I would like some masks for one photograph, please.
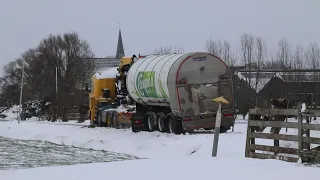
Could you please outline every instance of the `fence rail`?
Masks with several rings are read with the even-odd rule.
[[[256,158],[263,159],[277,159],[286,161],[291,162],[297,162],[300,157],[303,162],[311,162],[320,160],[320,146],[315,148],[311,148],[311,144],[320,145],[320,124],[310,124],[311,117],[320,117],[320,110],[306,110],[305,112],[301,112],[301,105],[298,109],[249,109],[249,116],[247,134],[245,154],[246,157]],[[279,140],[284,141],[290,141],[298,143],[298,148],[288,147],[280,147]],[[298,129],[298,135],[288,134],[280,134],[281,128],[289,128]],[[256,139],[265,139],[274,140],[274,145],[272,146],[268,145],[256,144]],[[297,117],[297,122],[285,122],[286,116]],[[310,137],[310,130],[316,131],[319,133],[319,137]],[[275,119],[273,120],[261,120],[260,117],[262,115],[272,117]],[[265,127],[271,127],[271,133],[264,132]],[[305,124],[303,121],[305,118]],[[255,152],[257,151],[263,151],[261,152]],[[261,128],[259,131],[258,127]]]

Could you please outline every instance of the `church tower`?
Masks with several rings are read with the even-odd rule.
[[[125,56],[123,44],[121,32],[121,31],[120,27],[119,30],[118,43],[117,45],[116,58],[119,59],[124,56]]]

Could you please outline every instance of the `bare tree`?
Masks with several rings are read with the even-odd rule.
[[[302,68],[303,70],[305,66],[304,59],[304,50],[302,46],[301,45],[297,45],[295,49],[295,50],[292,61],[292,69],[296,71],[296,75],[295,80],[298,82],[303,82],[304,80],[303,76],[303,72],[301,72]]]
[[[307,50],[307,54],[306,55],[308,64],[310,68],[314,69],[318,69],[320,64],[320,51],[319,47],[317,43],[310,43],[310,44]]]
[[[320,80],[320,73],[315,71],[320,68],[320,49],[317,43],[313,42],[312,44],[311,42],[306,53],[306,56],[309,67],[313,70],[313,82],[319,82]],[[314,99],[319,99],[319,97],[315,98],[314,94],[315,95],[319,96],[317,91],[316,93],[316,90],[315,83],[313,83],[313,88],[312,103],[315,103],[317,104],[320,103],[315,101],[319,101]]]
[[[1,106],[9,106],[20,103],[19,102],[20,86],[21,81],[22,69],[21,62],[20,64],[18,63],[22,61],[18,59],[17,60],[10,62],[6,65],[3,68],[3,76],[0,80],[1,87],[1,91],[0,102]]]
[[[293,60],[292,65],[293,63],[293,68],[297,70],[300,70],[304,68],[305,67],[304,58],[304,50],[302,46],[301,45],[297,45],[299,46],[296,46]]]
[[[162,46],[160,47],[155,49],[153,53],[159,55],[165,55],[177,53],[177,54],[182,53],[184,52],[182,51],[184,51],[182,47],[176,47],[166,46]]]
[[[267,55],[267,49],[266,44],[262,39],[261,37],[257,37],[256,39],[255,37],[255,48],[256,46],[254,53],[255,51],[254,56],[256,63],[256,69],[255,86],[255,90],[257,91],[261,88],[260,84],[263,83],[261,78],[260,77],[260,72],[264,65]],[[259,84],[259,88],[258,86]]]
[[[253,35],[245,33],[241,36],[240,41],[241,39],[241,61],[242,63],[249,71],[250,76],[252,76],[252,72],[251,74],[252,69],[254,53],[254,39]],[[251,83],[251,79],[253,78],[248,78],[247,81],[250,85]]]
[[[207,52],[208,52],[215,55],[219,57],[222,57],[223,51],[223,46],[224,46],[221,40],[215,40],[211,39],[207,41],[206,46]]]
[[[209,40],[208,40],[206,44],[206,48],[207,52],[208,52],[217,56],[223,60],[226,64],[230,66],[235,64],[236,62],[235,54],[233,54],[231,50],[231,46],[229,42],[227,41],[215,40],[211,39]]]
[[[274,69],[274,64],[275,58],[272,52],[268,52],[267,57],[263,65],[263,68],[266,69]]]
[[[291,47],[287,39],[285,38],[283,38],[278,41],[278,47],[276,59],[277,60],[279,64],[279,68],[284,71],[282,77],[285,82],[292,81],[293,81],[295,76],[294,77],[293,72],[291,72],[293,64],[292,61],[293,57],[291,53]],[[291,96],[294,94],[290,94],[289,91],[289,87],[287,86],[286,85],[284,90],[287,98],[288,100],[290,95]]]
[[[290,69],[291,65],[290,50],[290,46],[288,40],[285,38],[283,38],[279,40],[278,45],[277,57],[276,59],[280,64],[280,69],[285,70],[286,70]]]

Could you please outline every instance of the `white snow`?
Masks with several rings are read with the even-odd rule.
[[[256,90],[256,92],[260,92],[265,85],[271,80],[272,76],[271,76],[267,78],[260,77],[258,78],[252,77],[254,78],[247,78],[241,73],[243,72],[237,72],[237,76],[241,79],[249,83],[249,84],[251,88]],[[275,76],[280,77],[275,73],[271,73]],[[256,74],[256,72],[251,72],[252,74]],[[257,85],[257,89],[256,86],[256,81],[258,80]]]
[[[82,180],[107,178],[114,179],[150,179],[154,180],[161,179],[206,179],[214,177],[230,179],[268,180],[272,178],[293,180],[307,177],[311,179],[315,179],[319,178],[320,169],[315,167],[306,167],[298,163],[289,163],[278,160],[262,160],[247,158],[244,157],[247,124],[244,124],[245,120],[239,120],[234,129],[235,131],[219,135],[218,158],[211,158],[213,134],[177,135],[154,132],[146,132],[134,133],[129,129],[95,128],[82,128],[83,125],[89,125],[88,120],[83,124],[72,122],[65,123],[61,122],[56,122],[22,121],[19,125],[16,121],[0,122],[0,136],[21,139],[44,140],[60,144],[73,145],[79,147],[99,149],[135,155],[141,157],[150,158],[146,160],[137,160],[107,163],[101,163],[56,167],[49,167],[19,170],[12,170],[0,171],[0,175],[1,179],[24,180],[30,179],[34,180],[43,179],[49,180],[62,179],[73,179]],[[263,140],[256,142],[262,144],[273,144],[273,141]],[[288,133],[292,133],[293,129],[289,129]],[[269,131],[268,127],[265,131]],[[281,132],[285,132],[284,128]],[[284,143],[280,141],[280,145]]]
[[[305,103],[303,103],[301,108],[301,112],[305,112],[306,111],[306,107]]]
[[[319,178],[319,168],[305,167],[300,167],[294,164],[289,164],[274,160],[253,160],[249,159],[245,162],[230,158],[200,158],[190,157],[185,159],[173,160],[164,159],[160,160],[142,160],[105,163],[101,163],[60,167],[41,168],[13,171],[0,171],[0,175],[1,179],[10,180],[44,180],[79,180],[102,179],[129,180],[129,179],[146,180],[161,180],[166,179],[170,180],[177,179],[189,180],[202,179],[200,180],[216,178],[230,180],[242,179],[251,180],[290,179],[290,180],[311,179],[315,180]]]
[[[111,67],[113,68],[109,68],[105,70],[99,72],[95,74],[96,78],[99,79],[112,78],[116,78],[118,72],[117,69],[119,67]]]
[[[5,112],[1,113],[7,116],[5,119],[6,120],[12,120],[17,119],[19,110],[19,105],[17,105],[13,106],[13,107],[9,109],[4,111]]]

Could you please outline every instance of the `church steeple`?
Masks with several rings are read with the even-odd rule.
[[[121,32],[121,30],[119,26],[119,32],[118,41],[116,54],[116,58],[120,59],[121,57],[125,56],[123,44]]]

